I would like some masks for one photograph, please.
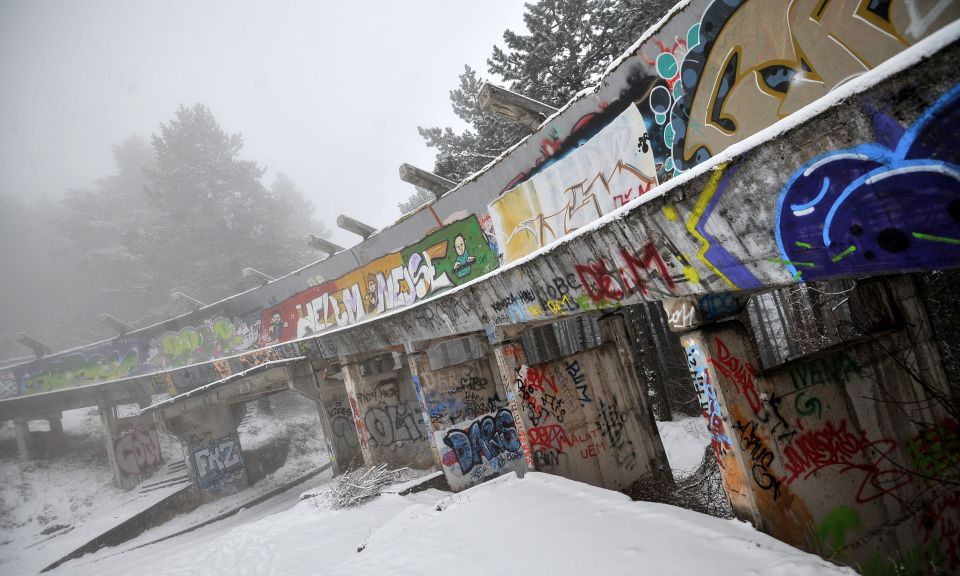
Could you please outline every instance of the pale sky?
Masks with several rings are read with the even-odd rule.
[[[506,28],[523,31],[522,0],[488,0],[484,2],[405,0],[392,2],[222,1],[95,1],[5,0],[0,3],[0,193],[22,197],[58,197],[69,188],[83,187],[114,171],[111,147],[135,132],[147,137],[172,118],[179,104],[205,103],[228,133],[241,132],[245,140],[243,156],[269,168],[264,183],[269,187],[274,170],[287,173],[317,206],[316,215],[334,230],[333,241],[350,246],[360,238],[335,228],[336,215],[343,213],[380,228],[400,217],[396,204],[415,191],[396,176],[402,161],[432,170],[434,153],[417,134],[416,126],[461,126],[450,108],[448,95],[465,63],[485,73],[486,59]]]

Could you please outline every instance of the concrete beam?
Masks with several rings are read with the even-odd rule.
[[[403,181],[425,189],[433,193],[438,199],[445,193],[455,187],[456,183],[447,179],[427,171],[405,163],[399,167],[399,176]]]
[[[376,232],[376,228],[365,224],[342,214],[337,217],[337,226],[345,230],[358,235],[365,240]]]
[[[482,111],[494,113],[529,127],[532,131],[536,131],[546,118],[556,113],[558,109],[523,95],[489,83],[484,83],[478,95],[478,102]]]

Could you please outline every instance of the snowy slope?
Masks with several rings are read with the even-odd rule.
[[[0,424],[0,576],[33,574],[139,511],[147,508],[180,487],[140,494],[137,490],[123,492],[113,485],[100,418],[95,407],[64,412],[62,421],[66,437],[66,445],[55,453],[34,461],[18,461],[12,423]],[[295,478],[326,463],[327,457],[315,406],[290,392],[273,397],[275,415],[263,415],[253,406],[239,431],[244,451],[265,447],[281,438],[289,445],[284,465],[241,493],[202,506],[138,537],[135,542],[147,542],[196,524],[285,484]],[[183,460],[183,451],[176,439],[160,435],[164,462]],[[31,422],[32,431],[45,430],[46,422]]]
[[[543,473],[530,473],[522,480],[511,474],[453,496],[432,490],[404,497],[387,493],[353,509],[333,510],[318,507],[308,499],[273,515],[254,514],[231,524],[174,538],[159,544],[108,557],[88,557],[65,564],[51,574],[94,576],[128,575],[133,568],[140,575],[278,575],[315,574],[344,575],[488,575],[492,571],[503,574],[552,575],[687,574],[706,573],[716,576],[753,573],[775,575],[856,574],[761,534],[745,523],[718,519],[665,505],[635,502],[621,494]]]

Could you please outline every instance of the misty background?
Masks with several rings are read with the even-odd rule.
[[[530,132],[529,127],[480,110],[476,96],[486,79],[556,107],[599,80],[607,65],[668,11],[675,0],[546,0],[476,4],[416,1],[359,6],[313,2],[155,2],[21,0],[0,4],[0,351],[0,361],[24,357],[28,350],[14,340],[23,331],[58,350],[115,336],[96,316],[108,312],[136,329],[189,311],[189,305],[169,299],[175,289],[209,304],[259,284],[240,275],[247,266],[277,278],[321,258],[303,241],[307,232],[326,237],[348,248],[360,238],[333,225],[341,213],[380,229],[434,197],[398,180],[398,166],[406,161],[457,182],[479,170]]]
[[[415,191],[396,176],[402,161],[432,169],[435,155],[417,132],[417,126],[464,126],[451,109],[449,95],[467,63],[481,69],[505,29],[523,30],[523,2],[454,3],[412,0],[399,3],[358,4],[307,2],[115,2],[21,1],[0,3],[0,294],[0,359],[30,354],[12,339],[16,332],[29,332],[56,350],[115,335],[95,318],[106,311],[138,327],[190,310],[169,300],[170,289],[179,289],[208,303],[257,284],[239,277],[244,265],[278,276],[320,258],[299,240],[304,232],[328,232],[332,241],[349,247],[360,239],[335,227],[336,215],[346,214],[381,229],[401,216],[397,205]],[[224,151],[204,160],[207,168],[218,163],[262,202],[243,206],[216,196],[216,182],[203,195],[207,204],[176,197],[184,191],[171,181],[191,152],[205,147]],[[241,228],[243,213],[265,212],[268,200],[275,201],[268,224],[253,234]],[[194,233],[209,222],[208,240],[189,243],[177,237],[176,226]],[[279,257],[252,252],[269,243],[290,247]],[[157,167],[156,137],[168,150],[164,166]],[[205,278],[190,278],[189,269],[199,263],[208,268]]]

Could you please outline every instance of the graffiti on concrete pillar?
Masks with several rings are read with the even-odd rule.
[[[689,370],[695,386],[703,416],[707,421],[708,428],[711,433],[711,445],[719,464],[724,467],[723,456],[732,446],[731,440],[724,430],[723,415],[720,404],[708,365],[707,360],[693,339],[687,341],[686,352]]]
[[[211,443],[194,450],[192,457],[198,481],[202,489],[213,491],[221,491],[242,472],[243,464],[239,446],[235,438],[228,434]]]
[[[400,442],[422,440],[424,436],[416,418],[421,417],[418,410],[411,408],[408,402],[400,402],[395,404],[373,407],[366,410],[363,421],[368,435],[368,440],[372,447],[388,446]]]
[[[156,471],[162,463],[162,457],[159,442],[159,436],[155,428],[150,428],[145,430],[133,429],[122,432],[120,436],[114,440],[114,452],[118,468],[124,476],[147,476]]]
[[[454,489],[460,489],[488,478],[510,471],[522,472],[525,468],[524,451],[517,426],[510,409],[502,408],[497,411],[463,423],[453,428],[435,431],[434,438],[440,450],[441,463],[448,480]]]

